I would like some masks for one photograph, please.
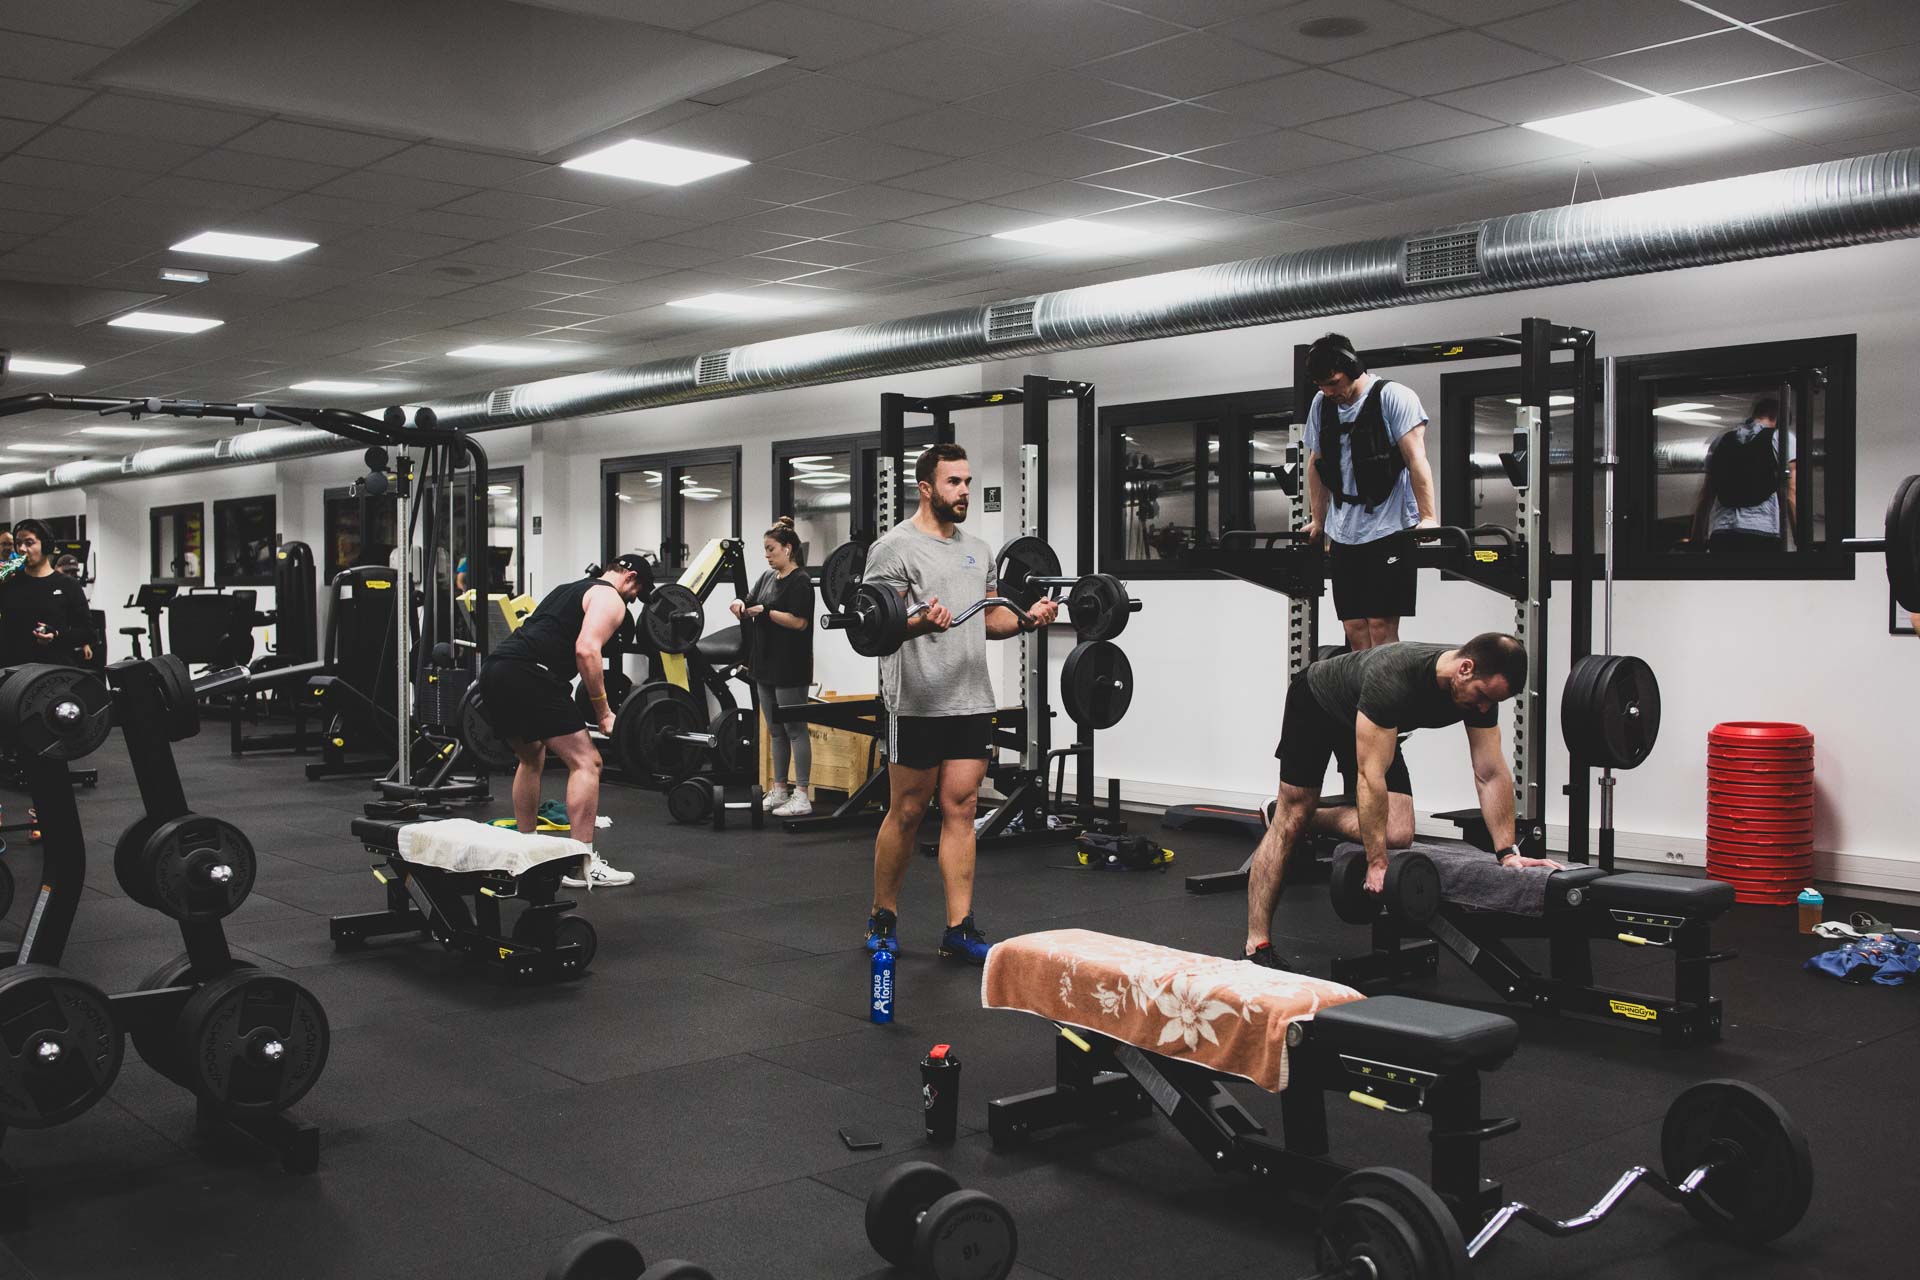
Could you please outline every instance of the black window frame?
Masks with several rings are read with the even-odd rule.
[[[517,518],[515,554],[509,563],[509,584],[489,583],[491,592],[518,595],[526,589],[526,486],[524,468],[518,465],[500,466],[489,465],[489,484],[513,483],[516,487],[517,499],[516,510]],[[439,518],[444,521],[452,519],[464,520],[466,510],[461,492],[465,485],[471,483],[472,471],[463,465],[455,474],[440,503]],[[491,495],[482,495],[483,510]]]
[[[1249,529],[1254,505],[1248,424],[1256,418],[1273,417],[1291,427],[1296,407],[1292,387],[1283,387],[1153,401],[1101,405],[1095,442],[1098,456],[1096,542],[1099,571],[1132,579],[1191,580],[1218,578],[1217,571],[1189,567],[1177,560],[1126,559],[1123,522],[1128,505],[1115,485],[1124,468],[1125,433],[1131,428],[1189,421],[1195,424],[1194,447],[1197,464],[1206,452],[1199,430],[1204,423],[1217,421],[1221,448],[1214,468],[1219,474],[1221,530]],[[1203,483],[1195,486],[1195,527],[1209,527],[1208,486]]]
[[[616,513],[619,477],[636,471],[660,470],[663,488],[671,494],[662,504],[662,533],[657,547],[663,582],[679,575],[694,550],[689,546],[681,556],[674,553],[684,540],[683,504],[678,500],[678,474],[687,468],[725,464],[732,468],[732,528],[736,537],[742,534],[742,447],[732,446],[720,448],[634,455],[601,460],[602,526],[602,562],[629,549],[615,546],[618,524]]]
[[[1760,581],[1853,580],[1856,557],[1843,546],[1855,522],[1857,375],[1858,335],[1835,335],[1660,353],[1620,359],[1616,365],[1620,470],[1616,511],[1616,576],[1650,580],[1756,580]],[[1739,380],[1816,369],[1825,379],[1821,509],[1825,517],[1826,541],[1822,547],[1728,557],[1653,550],[1657,433],[1651,412],[1659,383],[1683,380]],[[1805,387],[1795,414],[1797,448],[1807,443]]]
[[[207,561],[210,550],[210,541],[206,505],[203,501],[165,505],[149,508],[150,557],[151,582],[199,587],[205,584]],[[160,532],[162,520],[181,520],[189,513],[197,516],[201,523],[200,573],[196,575],[174,575],[161,573],[160,549],[161,541]],[[176,532],[175,544],[180,546],[185,541]]]
[[[277,495],[272,493],[236,498],[215,499],[212,505],[213,559],[215,568],[214,583],[215,587],[255,587],[276,585],[275,561],[264,572],[242,573],[227,573],[227,557],[223,548],[225,536],[222,520],[224,514],[239,508],[256,507],[264,503],[271,547],[277,550],[282,540],[277,524]]]
[[[850,512],[849,541],[870,542],[877,534],[877,462],[882,443],[881,432],[877,431],[774,441],[770,448],[770,462],[775,494],[775,517],[794,515],[794,493],[792,479],[785,471],[788,459],[819,453],[849,452],[850,492],[858,496],[858,509]],[[907,448],[933,445],[938,437],[935,426],[929,425],[905,428],[904,443]],[[815,549],[814,559],[821,562],[834,548]]]
[[[398,497],[393,491],[380,495],[371,494],[363,484],[327,486],[322,490],[322,546],[316,549],[316,570],[323,576],[323,585],[330,584],[335,576],[349,568],[368,566],[386,566],[391,562],[392,550],[382,555],[369,557],[367,551],[369,531],[373,528],[375,508],[383,504],[393,510],[396,532],[398,527]],[[353,564],[346,566],[335,566],[332,559],[335,534],[328,521],[328,504],[336,502],[352,502],[357,505],[360,518],[360,543]]]

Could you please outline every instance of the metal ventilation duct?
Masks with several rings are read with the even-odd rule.
[[[1416,233],[1088,286],[999,303],[779,339],[719,351],[513,386],[432,405],[442,426],[471,430],[609,413],[999,359],[1812,251],[1920,235],[1920,148],[1903,150],[1525,213]],[[72,462],[41,475],[0,482],[0,496],[325,452],[340,442],[317,431],[271,430],[233,438],[231,457],[217,460],[214,445],[145,450],[128,460]]]

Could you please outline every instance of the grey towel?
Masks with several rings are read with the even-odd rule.
[[[1554,873],[1550,867],[1502,868],[1493,856],[1463,842],[1416,840],[1409,851],[1419,851],[1430,857],[1438,869],[1443,900],[1474,909],[1540,917],[1545,913],[1548,877]],[[1345,843],[1339,849],[1362,847],[1356,844]]]

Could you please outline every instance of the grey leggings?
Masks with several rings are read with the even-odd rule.
[[[775,722],[768,713],[767,721],[772,753],[773,782],[776,787],[785,786],[791,760],[795,771],[794,778],[796,786],[804,789],[809,785],[811,764],[811,742],[807,724],[801,723],[786,724]],[[808,686],[777,686],[762,683],[754,686],[762,709],[805,703],[808,699]]]

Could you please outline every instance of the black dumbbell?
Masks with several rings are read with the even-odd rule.
[[[909,1162],[896,1166],[882,1177],[868,1197],[865,1216],[866,1233],[876,1252],[891,1264],[925,1280],[1005,1280],[1017,1257],[1018,1234],[1012,1218],[1004,1206],[985,1192],[962,1189],[955,1178],[939,1166],[924,1162]]]
[[[710,1272],[690,1262],[668,1258],[649,1267],[637,1246],[622,1237],[606,1231],[585,1232],[564,1246],[546,1272],[546,1280],[714,1280]]]
[[[1390,853],[1383,892],[1377,894],[1366,891],[1367,859],[1363,849],[1349,846],[1336,853],[1330,866],[1329,887],[1330,900],[1337,915],[1348,923],[1367,924],[1383,912],[1400,925],[1417,927],[1431,920],[1438,910],[1441,896],[1438,868],[1426,854],[1413,850]]]

